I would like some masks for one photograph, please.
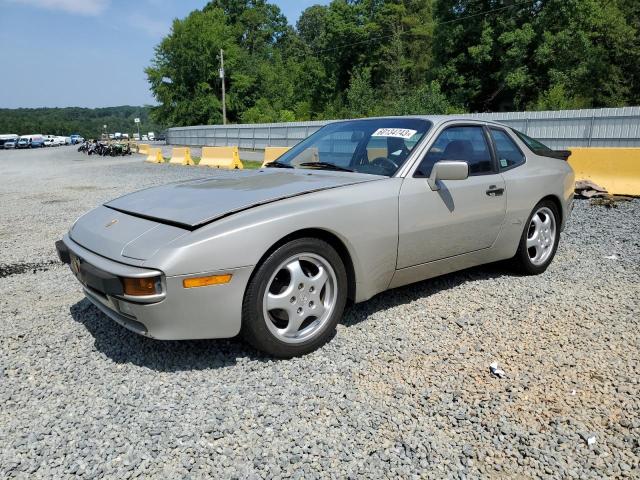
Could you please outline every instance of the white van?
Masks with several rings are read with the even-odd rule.
[[[19,137],[17,134],[3,134],[1,135],[0,136],[0,148],[4,148],[4,147],[5,142],[9,142],[13,145],[9,148],[14,148],[17,141]]]
[[[20,138],[28,138],[29,144],[29,148],[40,148],[45,146],[45,139],[43,135],[41,134],[28,134],[30,135],[25,135]]]

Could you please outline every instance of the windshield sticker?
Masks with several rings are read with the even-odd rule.
[[[380,128],[372,134],[372,137],[394,137],[398,138],[409,139],[413,137],[418,131],[410,129],[394,128]]]

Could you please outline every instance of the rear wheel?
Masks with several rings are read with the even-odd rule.
[[[555,256],[560,238],[559,213],[556,206],[552,201],[544,200],[536,205],[527,222],[526,227],[521,238],[518,250],[513,260],[516,268],[522,273],[533,275],[544,273]]]
[[[345,267],[338,253],[326,242],[311,237],[291,241],[275,250],[259,267],[248,285],[243,304],[242,332],[246,340],[260,350],[277,357],[288,358],[308,353],[320,347],[331,338],[337,324],[343,313],[347,296],[347,277]]]

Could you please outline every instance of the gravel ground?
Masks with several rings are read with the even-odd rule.
[[[87,478],[312,478],[316,477],[461,478],[591,478],[640,476],[640,309],[638,279],[640,256],[640,201],[627,202],[611,210],[579,200],[555,261],[545,275],[519,278],[500,265],[482,267],[391,291],[349,309],[333,341],[316,353],[289,361],[274,361],[261,356],[238,340],[163,343],[133,335],[108,319],[84,299],[68,268],[57,263],[53,244],[80,214],[101,202],[137,188],[207,174],[200,169],[143,164],[138,157],[107,159],[86,157],[67,147],[37,151],[0,152],[0,478],[62,478],[81,475]],[[496,360],[506,373],[504,379],[491,376],[488,366]]]

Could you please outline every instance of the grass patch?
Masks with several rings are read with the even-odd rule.
[[[262,162],[250,161],[242,161],[243,165],[245,169],[260,169],[262,165]]]
[[[246,169],[252,169],[250,170],[260,169],[262,165],[262,162],[256,161],[242,161],[245,170]],[[195,165],[199,165],[201,160],[201,157],[195,156],[191,156],[192,160],[194,161]],[[165,157],[165,162],[168,162],[170,159],[170,157]]]
[[[259,169],[261,168],[262,162],[250,161],[242,161],[242,163],[244,167],[244,169],[253,169],[251,170]],[[193,156],[192,155],[192,159],[196,165],[200,165],[199,164],[201,160],[201,157]]]

